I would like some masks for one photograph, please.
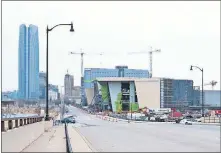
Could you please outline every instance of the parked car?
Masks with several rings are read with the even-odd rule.
[[[65,118],[61,120],[61,123],[66,123],[64,122],[69,123],[76,123],[75,118],[71,117],[73,118]]]
[[[191,120],[189,119],[184,119],[180,121],[180,124],[191,125],[193,124]]]

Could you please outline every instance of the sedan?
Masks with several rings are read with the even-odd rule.
[[[74,118],[65,118],[61,120],[61,123],[66,123],[64,122],[69,123],[75,123],[76,122]]]
[[[184,119],[180,121],[181,124],[190,125],[192,125],[192,121],[189,119]]]

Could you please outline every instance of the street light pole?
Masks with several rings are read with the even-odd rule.
[[[47,25],[46,33],[47,35],[46,50],[46,113],[45,120],[48,121],[49,119],[48,103],[48,76],[49,78],[48,71],[48,36],[49,30]]]
[[[131,122],[132,120],[132,102],[130,102],[131,110],[130,108],[131,112]]]
[[[193,70],[193,66],[194,67],[198,69],[202,72],[202,91],[201,96],[202,102],[201,106],[202,104],[202,117],[204,117],[204,87],[203,89],[204,83],[204,73],[203,68],[198,68],[200,67],[191,65],[190,70]]]
[[[49,81],[48,80],[49,76],[48,69],[48,40],[49,32],[53,30],[55,28],[59,26],[71,26],[70,32],[74,32],[73,25],[72,21],[71,24],[58,24],[53,27],[49,29],[47,25],[46,34],[46,38],[47,36],[46,41],[46,112],[45,121],[49,121],[49,116],[48,103],[48,99],[49,101],[48,96],[48,85]]]
[[[204,74],[203,67],[201,71],[202,71],[202,115],[204,118],[204,86],[203,88],[204,84]]]

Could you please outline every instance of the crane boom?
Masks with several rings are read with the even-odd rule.
[[[152,72],[153,74],[152,70],[153,72],[152,67],[153,63],[152,65],[152,59],[153,57],[152,56],[153,52],[161,52],[161,50],[159,49],[152,50],[152,46],[150,50],[151,51],[146,51],[134,52],[130,52],[128,53],[129,55],[134,54],[148,54],[149,52],[149,74],[150,72],[149,77],[152,78]]]
[[[212,91],[214,89],[214,85],[215,87],[218,82],[213,80],[212,81],[206,84],[204,84],[204,86],[211,85],[212,87]]]
[[[82,103],[86,103],[85,95],[84,86],[84,75],[83,71],[84,67],[84,55],[103,55],[103,53],[86,53],[81,50],[83,49],[79,49],[82,51],[78,52],[70,52],[70,54],[82,55],[81,56],[81,99]]]

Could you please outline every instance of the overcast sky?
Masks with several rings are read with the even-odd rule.
[[[85,53],[94,53],[105,52],[102,56],[92,54],[84,57],[85,67],[103,67],[112,68],[116,65],[122,64],[127,65],[131,68],[144,69],[149,69],[149,58],[148,54],[143,54],[127,55],[127,52],[133,52],[148,51],[149,47],[159,48],[163,51],[153,55],[153,77],[167,77],[179,79],[194,79],[194,85],[201,85],[201,73],[199,70],[189,71],[191,64],[204,68],[204,77],[205,83],[215,80],[220,82],[220,2],[210,2],[206,1],[192,2],[164,2],[160,1],[154,2],[145,1],[139,2],[134,1],[124,2],[112,2],[108,1],[98,2],[90,2],[86,1],[80,2],[36,2],[32,1],[28,2],[9,2],[3,1],[2,4],[2,61],[2,83],[3,91],[17,89],[18,87],[18,49],[19,25],[24,23],[37,25],[39,27],[40,61],[40,71],[45,71],[46,51],[46,26],[51,27],[60,23],[69,23],[73,20],[75,32],[70,34],[69,27],[59,27],[53,30],[49,36],[49,82],[58,85],[63,85],[64,76],[68,68],[69,73],[74,75],[75,85],[80,85],[80,56],[76,55],[72,56],[67,54],[70,51],[80,51],[81,47]],[[220,84],[216,85],[215,89],[220,89]],[[211,89],[211,86],[206,86],[206,89]]]

